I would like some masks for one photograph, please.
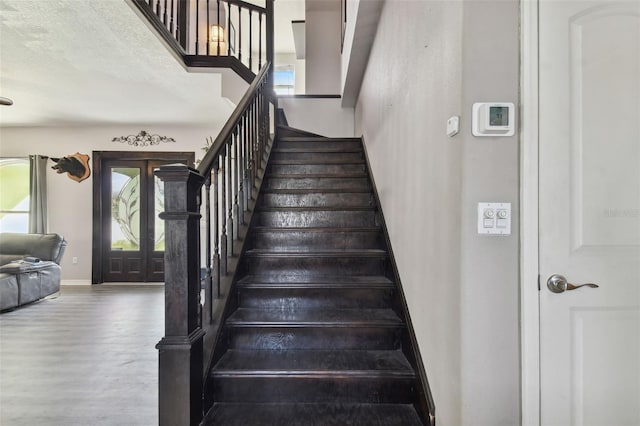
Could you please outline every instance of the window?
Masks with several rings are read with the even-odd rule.
[[[295,82],[293,65],[288,65],[286,66],[277,66],[274,71],[274,89],[277,95],[294,95],[294,82]]]
[[[30,169],[29,160],[25,158],[2,158],[0,161],[0,232],[14,232],[27,233],[29,225],[29,203]]]

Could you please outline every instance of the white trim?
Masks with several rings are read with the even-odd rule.
[[[522,426],[540,426],[540,319],[538,281],[539,267],[539,252],[538,237],[539,233],[538,210],[539,183],[538,176],[539,156],[538,122],[539,118],[538,83],[539,70],[538,57],[538,0],[522,0],[521,5],[521,89],[520,104],[521,182],[520,194],[521,204],[520,254],[521,272],[521,384]]]

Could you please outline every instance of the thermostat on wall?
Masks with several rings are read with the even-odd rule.
[[[474,103],[472,114],[472,134],[479,137],[496,136],[513,136],[515,132],[515,108],[513,103],[490,103]]]

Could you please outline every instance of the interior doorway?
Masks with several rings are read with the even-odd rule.
[[[162,181],[153,175],[162,165],[179,163],[192,166],[194,161],[194,152],[147,152],[141,153],[114,151],[93,151],[94,178],[93,205],[93,262],[92,283],[111,282],[164,282],[164,223],[158,216],[164,209],[164,190]]]

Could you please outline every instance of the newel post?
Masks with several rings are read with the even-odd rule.
[[[268,79],[270,88],[273,89],[274,57],[275,57],[274,42],[274,0],[266,0],[266,56],[267,62],[271,63],[271,67],[269,71],[269,79]]]
[[[165,211],[160,216],[165,222],[165,335],[156,347],[159,351],[159,413],[161,426],[190,425],[199,424],[202,418],[203,362],[203,340],[204,332],[201,328],[199,307],[200,281],[199,240],[199,218],[200,190],[204,179],[196,170],[180,165],[162,166],[156,174],[164,183]]]

